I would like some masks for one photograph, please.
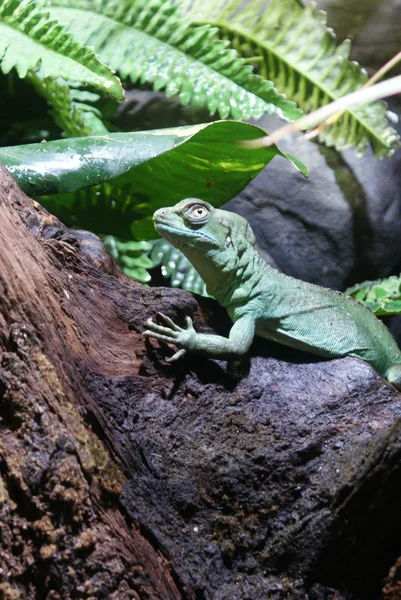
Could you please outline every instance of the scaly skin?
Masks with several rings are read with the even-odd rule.
[[[364,306],[341,293],[298,280],[278,272],[262,260],[254,248],[255,238],[247,221],[239,215],[216,209],[204,201],[192,198],[181,201],[173,207],[160,209],[154,215],[155,228],[158,232],[186,255],[205,282],[209,293],[227,310],[234,324],[227,339],[221,336],[195,333],[190,317],[186,317],[186,328],[179,327],[168,317],[160,315],[164,325],[148,320],[148,329],[143,335],[175,344],[179,349],[169,361],[176,360],[187,351],[201,352],[209,356],[221,358],[240,357],[247,353],[255,335],[326,357],[353,356],[367,361],[386,379],[401,390],[401,351],[384,325]]]

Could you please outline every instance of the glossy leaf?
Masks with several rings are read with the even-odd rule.
[[[0,148],[0,161],[8,167],[22,189],[30,195],[59,194],[41,199],[41,203],[69,225],[115,235],[123,239],[137,238],[150,239],[155,236],[151,216],[156,209],[174,203],[186,197],[200,197],[218,206],[234,196],[277,155],[292,160],[275,146],[259,149],[251,152],[243,148],[237,141],[256,139],[265,133],[261,128],[236,121],[219,121],[213,123],[143,132],[119,133],[62,140],[38,144]],[[297,160],[294,166],[306,172],[306,167]]]

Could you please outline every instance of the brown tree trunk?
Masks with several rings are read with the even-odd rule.
[[[161,310],[180,322],[186,313],[193,316],[197,330],[227,332],[228,319],[215,303],[179,290],[145,288],[123,276],[95,235],[69,230],[20,191],[6,170],[0,169],[0,595],[6,599],[151,599],[244,600],[299,598],[399,598],[399,562],[401,531],[401,435],[397,420],[401,415],[400,393],[382,381],[369,365],[355,359],[324,361],[259,341],[254,344],[249,364],[228,368],[224,363],[193,356],[169,366],[164,359],[171,349],[140,338],[148,317]]]
[[[0,176],[0,508],[0,596],[5,599],[130,598],[178,599],[182,597],[167,559],[145,538],[117,501],[126,477],[123,466],[112,448],[107,448],[107,439],[91,410],[94,400],[88,392],[81,371],[84,363],[101,372],[115,373],[120,376],[136,363],[133,353],[135,334],[129,333],[127,325],[120,321],[113,300],[107,300],[108,287],[102,281],[116,280],[96,266],[112,266],[100,245],[96,247],[96,240],[69,236],[67,229],[22,193],[6,170],[1,167]],[[123,287],[135,294],[135,285],[124,279]]]

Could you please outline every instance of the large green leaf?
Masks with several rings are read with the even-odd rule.
[[[250,0],[245,8],[241,8],[242,0],[182,0],[183,13],[190,18],[196,26],[205,22],[212,23],[218,28],[220,37],[230,40],[239,53],[249,59],[263,77],[272,80],[279,92],[283,92],[306,112],[313,110],[363,86],[367,80],[367,74],[356,62],[348,60],[350,48],[349,39],[337,46],[332,30],[327,28],[325,14],[317,10],[313,2],[304,8],[298,0]],[[386,103],[379,101],[357,108],[351,107],[332,125],[324,129],[320,135],[320,140],[338,149],[355,146],[361,154],[370,142],[377,157],[391,154],[400,142],[394,128],[389,127],[385,117]]]
[[[250,151],[243,148],[237,141],[256,139],[265,133],[261,128],[236,121],[218,121],[213,123],[143,132],[119,133],[62,140],[38,144],[0,148],[0,159],[10,170],[21,187],[30,195],[60,194],[40,199],[43,204],[68,224],[127,239],[133,236],[149,239],[155,235],[150,218],[156,208],[175,203],[186,197],[200,197],[218,206],[235,195],[277,155],[287,158],[306,175],[306,167],[291,156],[283,153],[276,146]]]
[[[34,71],[39,67],[44,77],[61,77],[86,84],[105,92],[119,100],[123,100],[123,92],[120,82],[113,74],[110,68],[101,62],[92,50],[77,43],[71,35],[67,33],[57,21],[49,19],[49,12],[43,9],[43,2],[28,0],[1,0],[0,5],[0,68],[6,75],[14,67],[20,77],[24,79],[29,71]]]
[[[121,77],[132,81],[151,82],[156,90],[165,88],[168,96],[177,95],[184,106],[190,102],[198,106],[206,105],[212,115],[218,113],[222,119],[231,115],[238,120],[262,116],[265,112],[274,113],[289,120],[297,119],[302,114],[294,103],[277,93],[272,83],[254,74],[252,66],[246,63],[230,45],[228,41],[218,40],[215,29],[208,24],[196,27],[180,17],[179,6],[172,0],[83,0],[51,0],[50,15],[65,25],[82,44],[93,46],[105,62],[118,71]]]

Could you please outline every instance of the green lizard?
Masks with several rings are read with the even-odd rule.
[[[192,198],[181,201],[173,207],[158,209],[153,216],[156,231],[186,255],[205,282],[209,293],[226,309],[233,323],[228,338],[216,335],[195,333],[190,317],[186,316],[186,328],[181,328],[168,317],[160,314],[163,326],[149,319],[144,336],[175,344],[179,349],[169,360],[177,360],[187,351],[197,351],[216,358],[238,358],[247,353],[255,335],[326,357],[353,356],[367,361],[390,382],[401,390],[401,351],[385,326],[365,306],[341,293],[298,280],[277,271],[263,261],[254,248],[255,238],[249,223],[237,214],[217,209],[202,200]]]

